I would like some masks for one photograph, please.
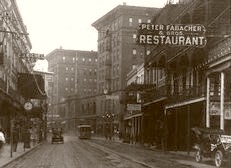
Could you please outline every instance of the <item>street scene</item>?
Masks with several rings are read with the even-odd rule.
[[[159,168],[173,167],[182,168],[202,168],[215,167],[211,165],[211,161],[207,161],[207,163],[200,163],[200,164],[193,162],[192,158],[186,155],[182,155],[160,151],[153,150],[137,145],[132,146],[115,140],[114,141],[110,141],[99,138],[93,138],[90,140],[81,140],[77,137],[69,136],[65,136],[65,144],[53,144],[49,141],[41,145],[29,153],[12,162],[3,168],[13,168],[17,167],[24,168],[30,167],[53,168],[90,168],[92,167],[103,168]]]
[[[89,168],[93,167],[102,168],[167,168],[196,168],[231,167],[231,0],[225,0],[125,0],[85,0],[80,2],[75,0],[0,0],[0,167],[15,168],[39,167],[44,168]]]

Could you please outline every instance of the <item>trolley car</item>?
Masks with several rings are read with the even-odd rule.
[[[78,135],[79,139],[91,139],[91,133],[92,129],[91,131],[91,125],[79,125],[78,128]]]

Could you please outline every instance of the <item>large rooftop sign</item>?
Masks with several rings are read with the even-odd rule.
[[[160,24],[161,25],[156,24],[146,23],[141,23],[138,28],[137,40],[138,44],[145,45],[158,45],[179,46],[190,46],[203,47],[205,46],[207,41],[206,42],[205,31],[206,31],[204,26],[199,24],[170,24],[166,25]]]

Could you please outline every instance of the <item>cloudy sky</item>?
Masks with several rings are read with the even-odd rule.
[[[90,25],[111,10],[118,5],[122,5],[124,1],[128,5],[134,6],[157,7],[162,7],[166,4],[167,0],[17,0],[17,3],[25,25],[26,25],[28,33],[32,43],[32,48],[31,52],[36,53],[47,54],[57,48],[61,47],[65,49],[87,50],[88,51],[92,50],[97,51],[97,30]]]

